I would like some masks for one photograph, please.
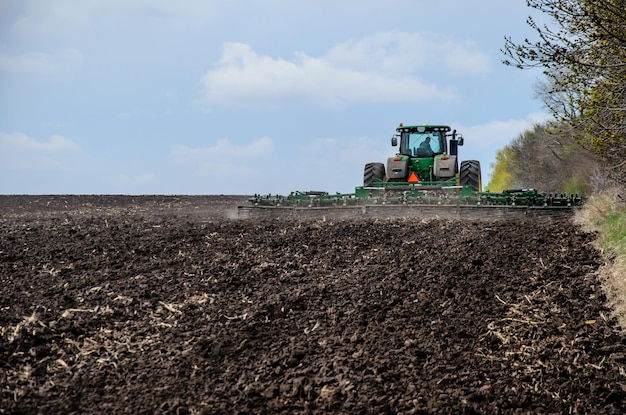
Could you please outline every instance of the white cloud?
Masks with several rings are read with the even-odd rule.
[[[491,67],[488,56],[481,52],[477,51],[477,45],[471,41],[455,42],[448,40],[439,45],[445,50],[443,67],[448,69],[453,73],[459,75],[478,74],[482,74],[491,72]],[[438,53],[434,49],[433,54]]]
[[[138,16],[174,22],[182,21],[186,24],[202,23],[214,18],[217,8],[226,0],[181,0],[177,1],[163,0],[88,0],[84,1],[66,0],[43,1],[39,0],[26,0],[23,6],[23,14],[16,19],[13,25],[13,31],[21,35],[52,35],[79,27],[87,27],[95,21],[122,16]]]
[[[486,124],[466,127],[460,126],[459,129],[467,139],[467,145],[474,148],[485,149],[501,148],[508,144],[524,131],[530,129],[534,124],[545,122],[551,118],[547,113],[533,113],[528,115],[526,119],[511,119],[504,121],[500,120],[492,121]]]
[[[60,170],[69,169],[72,157],[79,155],[80,151],[78,144],[72,140],[60,135],[53,135],[46,141],[38,141],[23,133],[12,133],[0,132],[0,169],[7,170]]]
[[[200,160],[206,160],[237,157],[238,158],[252,158],[261,155],[267,155],[271,153],[273,145],[272,140],[268,137],[264,137],[253,140],[249,145],[233,145],[228,138],[219,138],[214,146],[206,147],[198,147],[178,146],[173,149],[171,153],[174,159],[178,161],[185,162]]]
[[[72,140],[60,135],[53,135],[46,141],[38,141],[23,133],[10,133],[0,132],[0,148],[3,150],[1,154],[8,154],[9,152],[20,153],[46,153],[51,154],[55,153],[72,152],[78,149],[78,145]]]
[[[358,165],[373,161],[384,161],[387,157],[392,155],[393,149],[386,140],[376,140],[365,137],[354,137],[341,139],[328,137],[326,138],[316,138],[304,145],[300,153],[308,156],[309,161],[314,159],[313,163],[320,162],[323,164],[332,164],[336,169],[338,164],[349,164],[356,163]]]
[[[525,131],[531,129],[534,124],[545,122],[552,118],[547,113],[531,113],[524,119],[512,119],[504,121],[498,120],[481,125],[467,126],[459,125],[455,127],[459,133],[462,133],[465,139],[464,147],[459,150],[461,160],[479,160],[481,163],[481,167],[483,178],[485,185],[493,172],[491,164],[495,161],[496,152],[509,144],[516,138]]]
[[[353,191],[355,187],[362,184],[364,167],[367,162],[386,162],[386,158],[394,154],[395,149],[390,146],[388,141],[362,137],[324,137],[313,139],[295,149],[295,153],[307,156],[280,166],[291,173],[282,176],[280,181],[274,184],[275,192],[281,192],[286,195],[291,191],[298,190],[302,191],[313,190],[348,193]]]
[[[484,73],[491,70],[488,56],[480,51],[475,43],[466,40],[458,41],[443,35],[432,33],[385,32],[363,38],[357,41],[350,41],[342,43],[332,48],[324,58],[337,67],[346,68],[362,71],[373,71],[390,75],[394,74],[405,75],[424,69],[428,70],[470,73]]]
[[[0,54],[0,71],[16,72],[45,73],[53,72],[76,65],[80,65],[83,61],[83,55],[79,50],[69,48],[62,52],[55,54],[36,52],[30,52],[17,55],[12,55]]]
[[[268,106],[272,107],[299,106],[320,106],[336,108],[356,103],[412,102],[425,101],[455,101],[458,95],[448,87],[441,87],[421,80],[417,70],[430,71],[450,60],[446,58],[450,51],[459,54],[458,50],[447,47],[435,54],[431,53],[434,47],[428,45],[423,52],[410,46],[411,34],[383,34],[359,42],[342,44],[332,49],[325,58],[313,58],[302,52],[296,53],[291,60],[257,54],[249,45],[238,43],[228,43],[224,45],[222,57],[216,67],[203,76],[204,96],[209,105],[236,106]],[[432,57],[425,60],[424,53]],[[432,67],[425,66],[432,63]]]
[[[246,176],[254,173],[254,169],[248,166],[253,165],[252,161],[260,165],[262,160],[271,156],[273,152],[273,141],[268,137],[261,137],[246,145],[233,145],[228,138],[220,138],[214,146],[204,147],[198,147],[178,146],[172,149],[170,155],[176,163],[191,167],[194,173],[203,176],[230,178]]]

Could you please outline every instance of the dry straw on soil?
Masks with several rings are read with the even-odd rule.
[[[469,221],[393,219],[311,220],[228,220],[222,216],[240,201],[225,197],[22,196],[0,197],[0,413],[122,413],[197,414],[460,413],[507,414],[531,413],[626,414],[626,338],[618,331],[597,278],[597,269],[604,261],[591,243],[598,238],[565,219],[547,221],[524,218],[482,222]]]

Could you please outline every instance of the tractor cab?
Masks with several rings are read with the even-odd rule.
[[[458,171],[458,164],[457,160],[458,146],[462,144],[462,138],[456,136],[456,129],[450,133],[451,127],[443,125],[425,125],[405,126],[401,124],[396,129],[396,133],[392,138],[392,146],[399,146],[399,150],[396,156],[388,158],[387,162],[386,175],[388,181],[407,182],[416,182],[420,181],[431,182],[437,181],[442,182],[447,182],[455,178]]]
[[[398,155],[421,158],[426,157],[432,158],[436,155],[448,153],[452,155],[456,155],[458,145],[462,145],[462,137],[457,138],[456,131],[452,132],[450,142],[450,149],[448,149],[448,134],[452,129],[448,126],[423,125],[413,126],[404,126],[401,124],[396,130],[397,134],[392,137],[392,146],[398,146],[398,137],[400,145]]]
[[[427,129],[423,126],[417,127],[400,128],[400,154],[412,157],[432,157],[437,154],[441,154],[447,152],[446,131],[440,130]]]

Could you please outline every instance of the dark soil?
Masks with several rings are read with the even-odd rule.
[[[610,317],[596,272],[603,261],[591,244],[595,236],[582,231],[567,220],[543,221],[516,219],[486,222],[402,219],[304,220],[269,219],[237,220],[230,217],[239,197],[91,196],[0,196],[0,414],[84,413],[173,414],[420,413],[532,413],[621,414],[626,412],[626,340]]]

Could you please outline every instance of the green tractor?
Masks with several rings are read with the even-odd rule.
[[[469,187],[476,192],[481,192],[481,171],[479,161],[475,160],[462,161],[459,169],[458,152],[458,147],[463,145],[463,138],[448,126],[442,125],[427,125],[405,126],[401,123],[391,141],[391,146],[399,146],[399,150],[396,155],[387,159],[387,167],[382,163],[375,162],[366,164],[364,170],[364,187],[375,186],[383,182],[391,183],[395,182],[428,185],[453,186]]]
[[[392,146],[399,147],[397,154],[387,159],[387,163],[366,163],[364,171],[363,186],[356,186],[354,193],[339,193],[333,194],[323,191],[292,192],[288,195],[256,195],[248,199],[249,204],[239,208],[242,217],[265,213],[270,214],[307,217],[331,215],[335,217],[350,217],[368,215],[380,217],[452,217],[500,217],[517,212],[525,216],[546,214],[552,217],[570,212],[583,204],[583,199],[578,195],[541,194],[532,188],[513,189],[498,193],[481,190],[481,170],[479,160],[458,161],[458,150],[463,144],[463,137],[446,125],[425,125],[405,126],[400,124],[391,140]]]

